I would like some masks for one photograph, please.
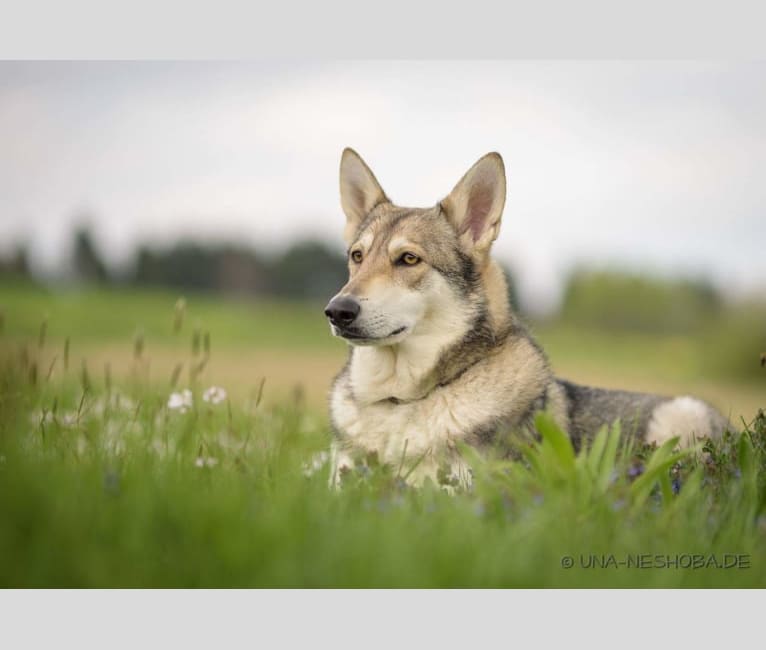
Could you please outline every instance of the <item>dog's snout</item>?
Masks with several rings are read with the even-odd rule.
[[[325,309],[324,312],[332,324],[339,326],[347,326],[351,324],[360,313],[361,307],[357,301],[348,296],[339,296],[332,299]]]

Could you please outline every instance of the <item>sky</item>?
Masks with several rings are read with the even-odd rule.
[[[317,236],[341,252],[343,218],[338,197],[338,167],[342,148],[352,145],[367,161],[390,198],[399,205],[430,206],[445,196],[474,161],[491,150],[504,157],[508,179],[508,197],[495,253],[514,273],[523,299],[533,312],[555,307],[568,272],[578,266],[627,268],[639,272],[707,278],[730,295],[766,291],[766,63],[724,62],[390,61],[293,62],[143,63],[0,62],[0,252],[26,242],[36,269],[54,275],[68,256],[72,225],[86,219],[111,264],[125,266],[138,243],[164,244],[186,235],[204,240],[248,242],[274,250],[302,237]]]

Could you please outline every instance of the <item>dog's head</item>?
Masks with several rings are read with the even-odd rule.
[[[348,248],[349,281],[324,309],[333,333],[356,345],[393,345],[418,332],[423,333],[456,319],[462,306],[464,312],[477,288],[478,279],[489,258],[490,246],[498,234],[505,198],[505,175],[502,159],[498,153],[487,154],[472,166],[447,197],[430,209],[396,207],[387,197],[370,169],[354,150],[344,149],[340,167],[341,203],[347,219],[345,237]]]

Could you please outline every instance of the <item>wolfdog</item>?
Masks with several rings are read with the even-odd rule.
[[[481,450],[502,445],[508,432],[523,432],[534,436],[534,414],[546,409],[577,448],[601,427],[620,419],[623,431],[657,444],[677,435],[683,445],[700,438],[720,435],[728,424],[725,418],[703,401],[687,396],[672,398],[656,395],[587,387],[554,376],[545,354],[510,307],[506,276],[489,254],[498,234],[506,196],[505,166],[499,153],[489,153],[477,161],[444,199],[431,208],[401,208],[390,201],[368,166],[354,150],[344,149],[340,166],[340,197],[346,218],[345,239],[348,246],[349,280],[324,309],[333,335],[344,339],[351,345],[348,361],[335,380],[330,395],[330,413],[335,436],[331,451],[331,483],[337,484],[341,473],[363,457],[375,454],[381,463],[396,465],[407,459],[418,459],[407,481],[417,485],[427,477],[466,486],[471,483],[471,470],[460,454],[460,442]]]

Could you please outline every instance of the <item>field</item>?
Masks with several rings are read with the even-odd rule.
[[[345,359],[345,345],[329,336],[320,305],[223,300],[201,294],[180,299],[172,293],[86,290],[54,293],[24,285],[0,286],[0,558],[0,586],[426,587],[589,586],[766,586],[766,491],[766,418],[756,416],[766,402],[766,375],[743,379],[706,371],[710,338],[600,332],[559,323],[532,325],[558,373],[573,380],[609,386],[701,395],[729,415],[739,431],[703,452],[676,453],[672,448],[616,447],[617,433],[602,432],[590,448],[575,456],[563,434],[541,419],[542,441],[524,450],[525,463],[472,459],[476,479],[473,491],[450,496],[434,485],[415,491],[403,486],[409,463],[353,473],[339,493],[327,489],[326,468],[311,469],[313,455],[326,449],[330,436],[324,400],[332,377]],[[213,386],[225,389],[225,399],[205,391]]]

